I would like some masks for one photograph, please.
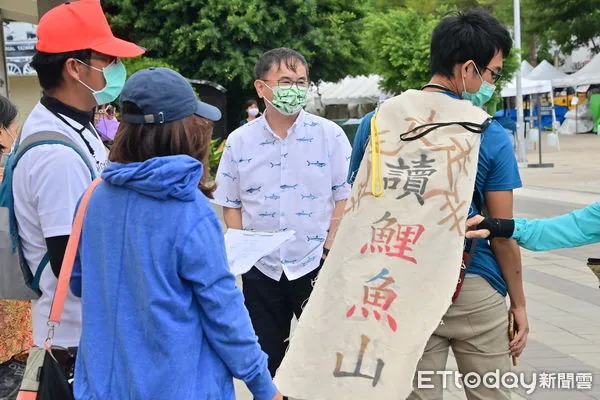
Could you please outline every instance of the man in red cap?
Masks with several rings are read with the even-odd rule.
[[[32,303],[34,344],[43,346],[48,333],[47,320],[71,227],[72,219],[79,199],[92,180],[101,173],[107,162],[107,151],[93,126],[93,110],[96,106],[113,102],[119,95],[126,79],[126,70],[119,58],[139,56],[145,52],[141,47],[114,37],[98,0],[82,0],[57,6],[42,17],[38,26],[38,40],[32,66],[37,72],[43,95],[24,123],[16,154],[23,153],[14,168],[13,183],[14,206],[22,252],[34,279],[32,284],[41,296]],[[65,305],[61,325],[55,329],[53,344],[69,349],[78,346],[81,329],[81,306],[79,300],[70,294]]]

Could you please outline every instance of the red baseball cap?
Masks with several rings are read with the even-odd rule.
[[[100,0],[80,0],[60,5],[52,9],[42,16],[37,27],[38,40],[36,46],[37,51],[48,53],[61,53],[73,51],[90,49],[106,55],[123,58],[141,56],[146,50],[133,43],[116,38],[113,34],[101,7]]]

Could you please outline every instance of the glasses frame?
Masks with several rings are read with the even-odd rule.
[[[292,81],[286,78],[284,79],[275,80],[263,79],[264,82],[277,82],[278,86],[296,86],[296,88],[306,88],[310,87],[311,82],[309,78],[307,78],[305,83],[301,84],[300,83],[299,81]],[[282,80],[286,80],[283,83]],[[287,81],[291,81],[291,83],[289,82]]]
[[[491,73],[493,82],[494,84],[501,80],[503,76],[502,73],[502,71],[497,72],[493,70],[486,66],[483,68]]]

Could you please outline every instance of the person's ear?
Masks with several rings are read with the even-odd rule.
[[[474,65],[475,65],[473,60],[470,60],[463,64],[462,69],[463,75],[466,79],[467,78],[472,74],[476,73]]]
[[[266,88],[267,90],[265,83],[261,80],[258,79],[254,81],[254,84],[257,94],[261,99],[264,98],[264,92]]]
[[[73,58],[68,58],[65,62],[63,69],[63,74],[65,74],[71,78],[75,80],[81,80],[80,73],[81,75],[82,69],[86,66]]]

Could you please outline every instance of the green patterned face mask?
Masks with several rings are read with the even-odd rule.
[[[265,101],[269,102],[274,108],[278,110],[281,114],[291,116],[297,114],[306,105],[308,88],[296,85],[278,86],[272,88],[265,84],[268,87],[273,91],[273,100],[272,102],[265,98]]]

